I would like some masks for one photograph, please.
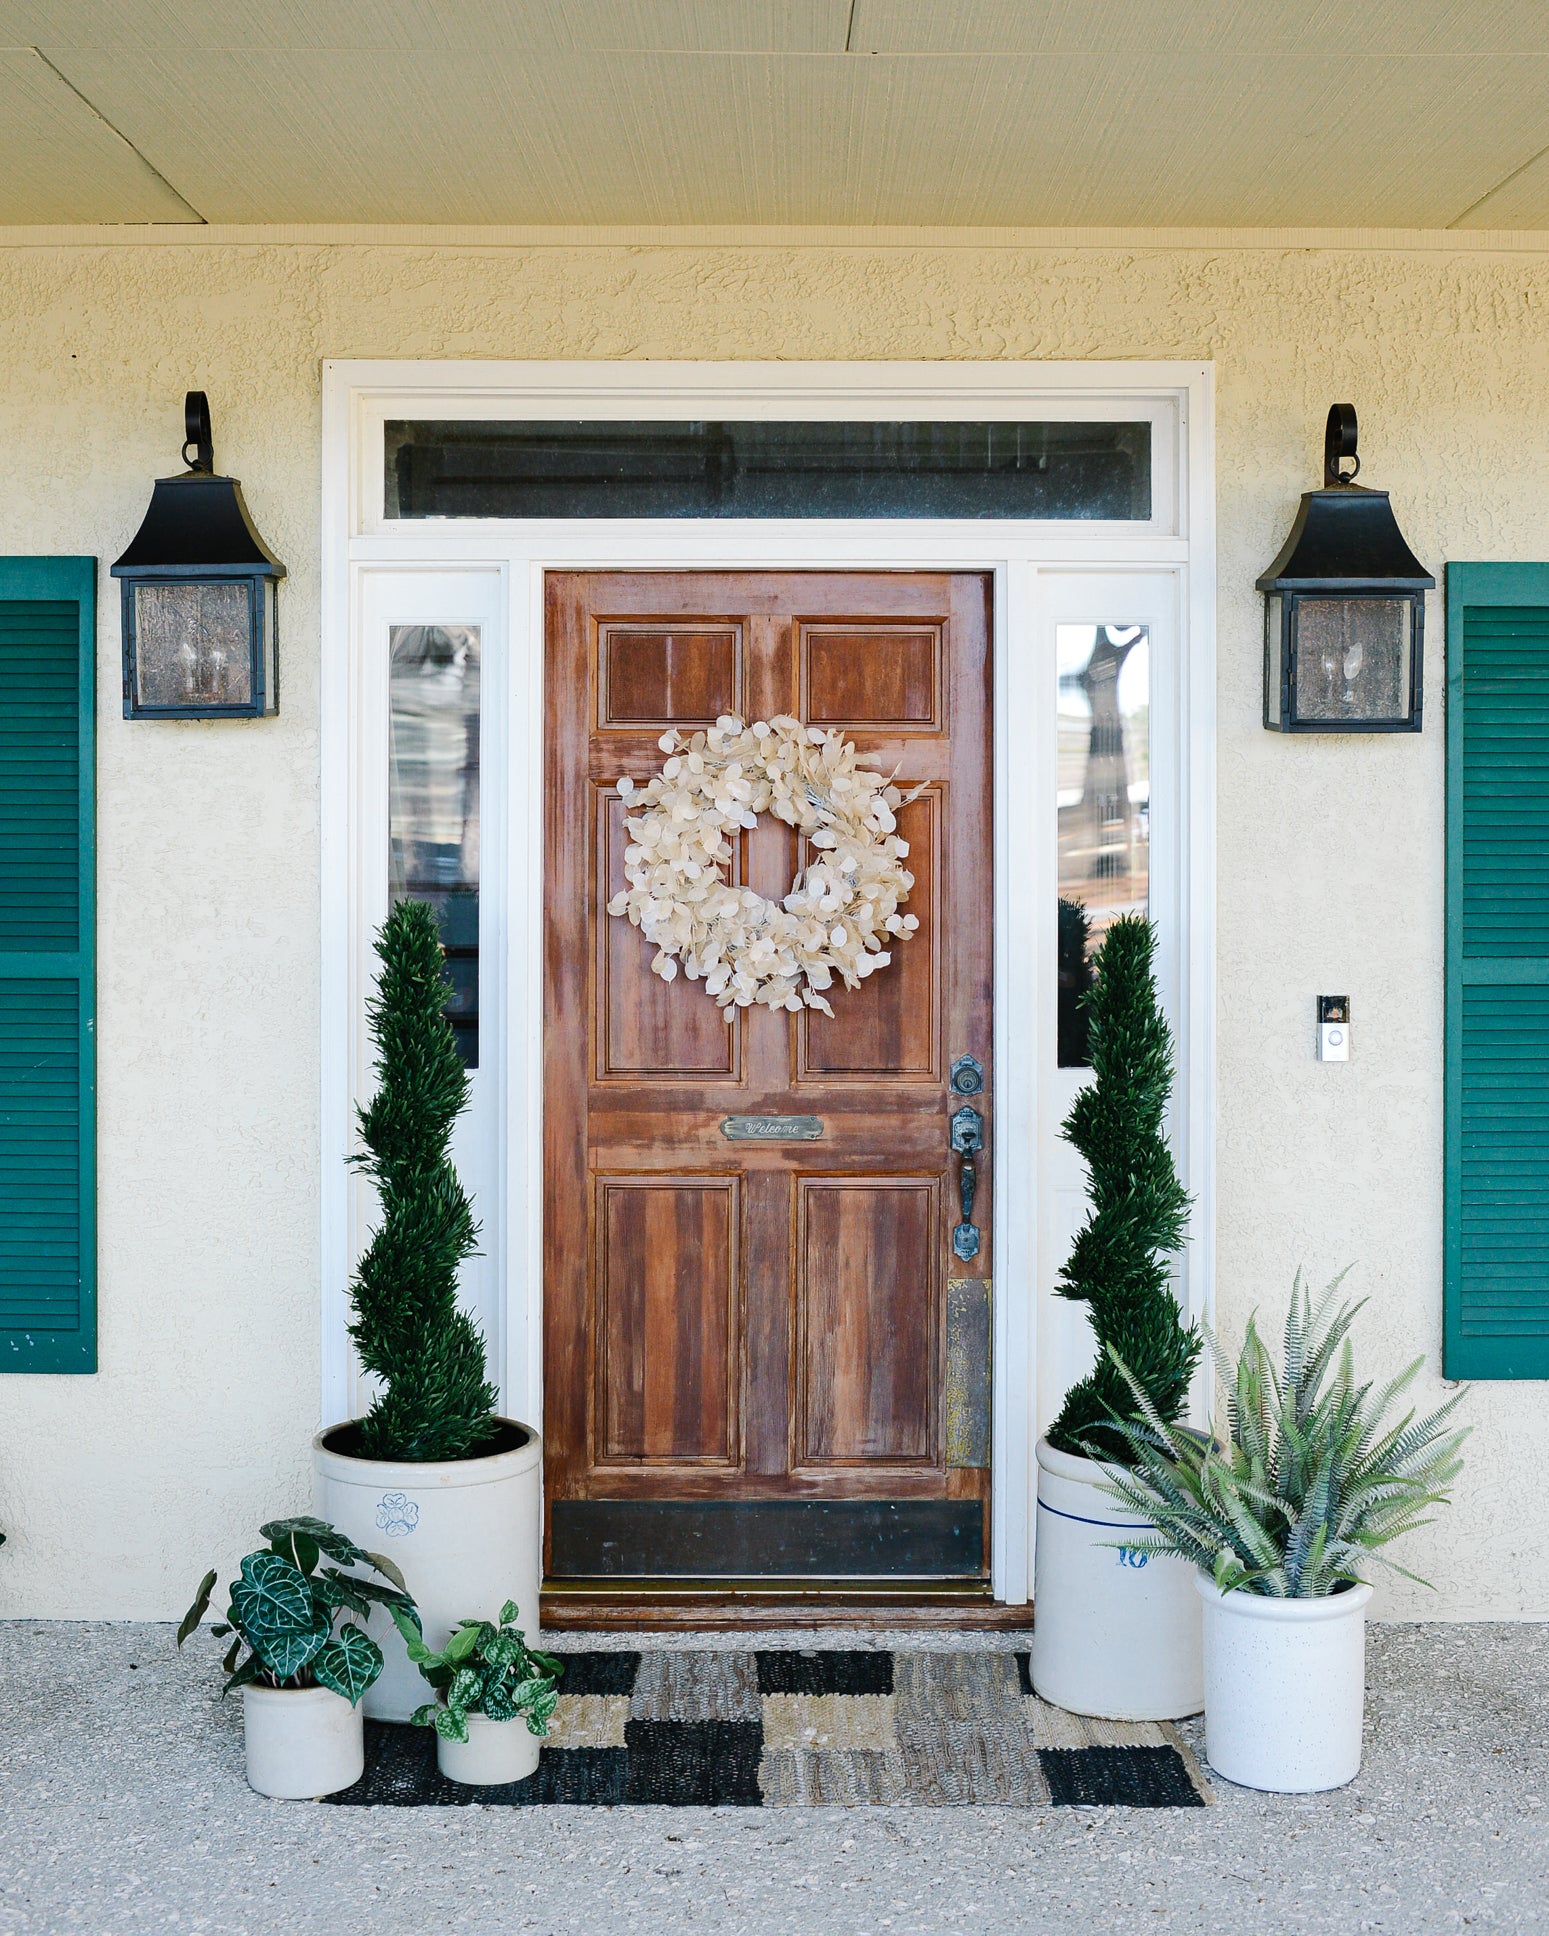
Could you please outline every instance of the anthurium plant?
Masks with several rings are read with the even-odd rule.
[[[531,1735],[545,1737],[557,1700],[555,1680],[564,1670],[561,1662],[526,1645],[522,1629],[515,1626],[519,1608],[509,1600],[502,1607],[498,1622],[462,1620],[439,1654],[425,1646],[406,1608],[392,1613],[405,1640],[409,1655],[440,1699],[420,1706],[411,1718],[415,1724],[434,1727],[440,1736],[460,1743],[469,1740],[468,1717],[477,1713],[500,1723],[522,1716]]]
[[[251,1683],[276,1689],[329,1688],[355,1705],[383,1670],[383,1653],[363,1628],[343,1615],[369,1616],[375,1606],[386,1607],[402,1632],[420,1640],[419,1616],[398,1569],[388,1558],[362,1550],[327,1522],[309,1515],[268,1522],[259,1531],[269,1545],[242,1558],[238,1580],[231,1582],[226,1620],[211,1627],[216,1638],[234,1636],[221,1664],[228,1677],[222,1693]],[[205,1576],[176,1636],[179,1649],[198,1627],[209,1606],[218,1576],[213,1567]],[[342,1568],[370,1568],[368,1574]]]

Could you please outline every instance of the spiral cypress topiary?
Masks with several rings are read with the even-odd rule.
[[[1083,903],[1060,896],[1058,903],[1057,999],[1057,1060],[1060,1067],[1089,1066],[1088,1023],[1086,999],[1094,978],[1089,954],[1090,922]]]
[[[374,944],[382,969],[367,1011],[376,1052],[377,1094],[357,1115],[365,1152],[354,1160],[379,1190],[382,1216],[351,1285],[353,1320],[349,1328],[364,1367],[384,1384],[359,1426],[358,1455],[378,1460],[433,1461],[474,1457],[498,1429],[482,1333],[457,1301],[459,1265],[476,1250],[478,1226],[449,1156],[451,1130],[468,1097],[468,1077],[444,1011],[449,991],[436,916],[425,903],[407,900],[395,904]]]
[[[1078,1094],[1062,1128],[1088,1165],[1090,1210],[1056,1286],[1058,1295],[1087,1304],[1100,1349],[1094,1370],[1071,1389],[1047,1439],[1059,1449],[1081,1456],[1090,1446],[1117,1464],[1133,1464],[1133,1455],[1112,1420],[1136,1417],[1134,1397],[1109,1352],[1117,1354],[1168,1424],[1181,1417],[1203,1343],[1196,1326],[1186,1325],[1169,1284],[1169,1259],[1182,1243],[1190,1201],[1179,1180],[1162,1127],[1173,1080],[1172,1035],[1161,1012],[1153,972],[1155,934],[1145,917],[1130,914],[1112,922],[1095,956],[1095,982],[1084,999],[1094,1080]]]

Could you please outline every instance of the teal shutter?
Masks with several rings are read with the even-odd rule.
[[[0,558],[0,1372],[93,1372],[96,1368],[95,1255],[94,830],[95,559],[87,558]]]
[[[1446,1160],[1444,1369],[1451,1378],[1549,1378],[1549,565],[1451,564],[1447,568]]]

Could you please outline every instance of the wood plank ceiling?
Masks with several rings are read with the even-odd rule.
[[[1034,0],[325,0],[0,0],[0,224],[99,222],[653,224],[681,223],[1549,228],[1549,7],[1536,0]]]

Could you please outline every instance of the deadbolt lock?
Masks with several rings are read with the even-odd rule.
[[[952,1092],[961,1095],[972,1095],[982,1091],[984,1084],[984,1072],[982,1064],[972,1055],[963,1055],[955,1059],[951,1066],[949,1081]]]

